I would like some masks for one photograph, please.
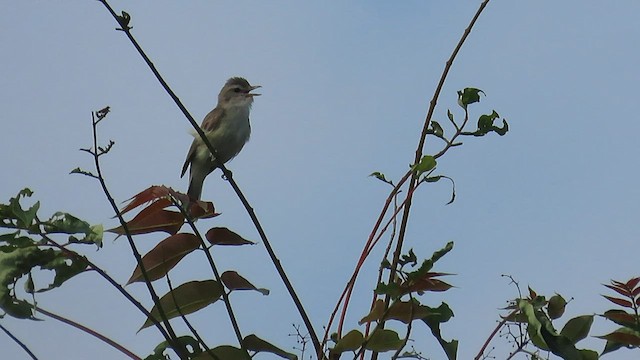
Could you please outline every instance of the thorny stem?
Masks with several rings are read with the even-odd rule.
[[[311,322],[304,308],[273,249],[253,209],[244,195],[232,177],[232,173],[221,163],[219,167],[243,204],[264,244],[270,258],[289,293],[308,331],[317,354],[319,358],[323,358],[322,347],[314,330]],[[210,151],[215,156],[217,152],[189,112],[165,81],[148,57],[144,52],[131,33],[129,27],[125,24],[121,23],[120,17],[116,14],[106,0],[98,0],[103,4],[118,23],[123,27],[119,30],[123,31],[147,64],[162,86],[185,116]]]

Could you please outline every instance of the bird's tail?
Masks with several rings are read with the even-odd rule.
[[[194,177],[192,176],[190,179],[189,185],[187,193],[191,199],[196,200],[200,200],[203,186],[204,178]]]

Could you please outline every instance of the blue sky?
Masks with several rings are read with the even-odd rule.
[[[458,274],[448,280],[457,287],[445,293],[423,296],[425,304],[449,303],[457,316],[443,328],[444,337],[460,339],[459,359],[472,358],[493,328],[500,308],[517,293],[500,274],[510,274],[544,294],[561,293],[572,300],[567,317],[607,310],[602,283],[638,276],[639,201],[637,156],[640,149],[635,93],[639,82],[638,19],[640,4],[634,1],[603,2],[590,0],[517,2],[493,0],[486,9],[454,65],[433,118],[444,124],[447,108],[459,115],[455,92],[465,87],[482,88],[488,96],[471,109],[476,116],[494,109],[509,121],[512,130],[504,137],[471,138],[439,161],[438,172],[456,179],[457,201],[448,207],[449,187],[443,183],[425,187],[416,195],[408,233],[410,245],[423,258],[453,239],[456,248],[439,263],[436,270]],[[215,105],[217,92],[227,78],[238,75],[264,87],[252,110],[252,139],[229,167],[256,211],[319,332],[346,281],[387,194],[386,186],[366,176],[377,170],[396,180],[411,162],[428,103],[445,62],[479,2],[409,1],[394,3],[357,1],[339,4],[287,2],[112,2],[113,8],[131,13],[133,32],[162,74],[198,121]],[[113,111],[99,129],[103,144],[113,138],[116,147],[102,160],[108,183],[119,202],[155,183],[185,190],[188,182],[178,174],[191,140],[188,124],[98,1],[49,2],[35,1],[8,4],[0,15],[0,42],[3,46],[0,97],[3,115],[0,145],[5,169],[0,188],[0,199],[6,201],[24,187],[32,188],[44,214],[64,210],[89,221],[114,226],[111,211],[96,181],[67,173],[77,166],[92,170],[92,160],[77,149],[90,146],[90,112],[109,105]],[[99,278],[85,273],[53,293],[40,295],[39,305],[95,327],[144,357],[161,339],[150,329],[134,334],[144,319]],[[291,323],[301,323],[260,245],[242,249],[222,249],[214,253],[222,268],[235,269],[272,294],[240,293],[231,295],[246,333],[254,332],[288,349],[294,345]],[[85,359],[89,352],[107,360],[120,355],[75,330],[52,321],[28,322],[5,318],[1,321],[44,359]],[[227,226],[250,239],[259,239],[233,190],[215,173],[205,183],[204,196],[214,200],[222,216],[198,223],[200,227]],[[124,241],[107,238],[103,249],[86,253],[124,284],[135,264]],[[215,306],[191,318],[217,344],[234,342],[221,306]],[[352,326],[367,310],[378,260],[374,255],[360,281],[350,316]],[[174,283],[208,277],[203,258],[193,254],[171,274]],[[415,346],[433,359],[444,358],[425,329],[414,331]],[[0,337],[4,357],[18,359],[27,358],[7,337]],[[510,346],[498,339],[494,355],[503,359]],[[141,248],[152,249],[158,236],[139,237]],[[149,305],[143,286],[132,284],[130,290]],[[614,328],[597,319],[593,336]],[[610,358],[629,359],[632,353],[618,352]],[[601,350],[602,343],[591,339],[584,344]],[[426,152],[436,152],[438,143],[430,140]]]

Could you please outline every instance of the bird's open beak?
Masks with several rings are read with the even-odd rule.
[[[262,94],[256,93],[249,93],[246,95],[251,96],[259,96]],[[252,91],[256,89],[261,88],[261,86],[257,85],[259,86],[251,86],[251,90],[249,91]]]

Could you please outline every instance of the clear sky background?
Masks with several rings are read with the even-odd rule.
[[[475,116],[495,110],[509,121],[511,129],[505,137],[470,138],[439,161],[438,172],[456,179],[457,201],[446,207],[450,188],[445,182],[423,187],[415,198],[408,234],[409,244],[423,259],[452,239],[456,248],[437,264],[436,270],[458,274],[447,280],[457,287],[447,292],[422,296],[422,302],[435,306],[445,300],[456,314],[443,328],[443,337],[460,339],[459,359],[471,359],[494,327],[501,307],[518,293],[501,274],[509,274],[543,294],[561,293],[571,301],[565,317],[602,312],[610,307],[601,283],[638,276],[640,192],[637,183],[640,126],[637,117],[640,5],[639,1],[493,1],[489,4],[453,66],[434,117],[445,125],[447,108],[460,117],[455,91],[469,86],[483,89],[488,95],[470,109]],[[131,13],[133,32],[162,74],[198,121],[215,106],[217,92],[228,77],[241,76],[264,87],[252,110],[252,139],[229,167],[256,211],[319,333],[345,284],[389,189],[367,175],[377,170],[397,180],[411,163],[429,101],[445,62],[480,2],[465,1],[237,2],[112,1],[112,7]],[[117,145],[102,160],[109,188],[119,202],[151,185],[162,184],[185,191],[188,181],[178,175],[191,140],[188,124],[101,4],[96,1],[6,1],[0,14],[0,83],[2,176],[0,182],[0,197],[4,203],[25,186],[34,190],[43,215],[65,210],[95,224],[117,225],[96,180],[67,173],[76,166],[92,170],[91,158],[77,149],[91,145],[90,112],[111,105],[112,112],[100,128],[101,143],[113,139]],[[143,357],[162,339],[152,328],[135,334],[145,318],[95,274],[86,273],[68,282],[62,289],[38,296],[40,306],[81,322],[115,339]],[[272,293],[265,297],[255,291],[231,295],[244,333],[255,333],[289,350],[295,345],[292,324],[302,324],[261,245],[214,251],[222,269],[234,269]],[[120,359],[121,355],[86,335],[50,319],[41,322],[17,321],[6,317],[0,321],[44,359]],[[259,240],[245,211],[226,182],[216,172],[205,184],[204,197],[214,200],[221,217],[199,222],[199,227],[227,226],[249,239]],[[81,249],[123,284],[135,266],[126,241],[106,236],[103,250]],[[236,344],[221,305],[217,304],[190,317],[211,344]],[[362,275],[349,317],[351,328],[367,310],[380,253],[378,248]],[[203,255],[191,254],[171,273],[174,284],[210,277]],[[412,344],[432,360],[446,358],[426,328],[415,327]],[[0,337],[2,359],[27,359],[26,355],[5,335]],[[615,327],[597,318],[591,335],[603,335]],[[127,287],[149,307],[151,303],[142,284]],[[493,355],[504,359],[511,346],[498,338]],[[143,251],[152,248],[161,236],[137,237]],[[631,360],[639,354],[622,350],[606,358]],[[590,338],[581,345],[602,351],[604,343]],[[427,152],[436,152],[440,144],[430,138]]]

